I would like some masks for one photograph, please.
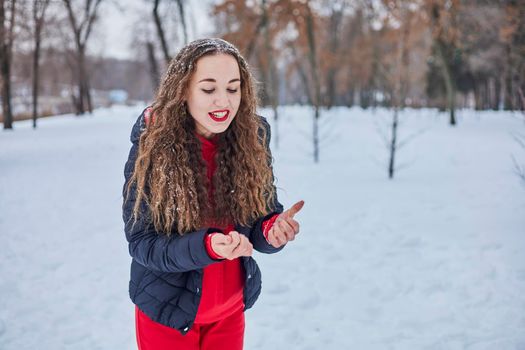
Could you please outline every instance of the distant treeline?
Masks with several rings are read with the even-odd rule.
[[[223,37],[238,46],[249,61],[260,83],[262,104],[275,107],[281,104],[302,103],[321,107],[342,106],[435,107],[449,110],[451,124],[455,124],[454,109],[460,108],[523,110],[525,102],[525,1],[395,0],[222,0],[210,5],[208,25],[215,29],[215,36]],[[103,6],[126,6],[125,1],[89,0],[76,1],[24,0],[0,0],[0,63],[2,99],[2,115],[11,116],[20,112],[20,101],[32,100],[23,114],[32,114],[34,118],[45,113],[39,106],[38,96],[49,102],[60,96],[63,105],[60,109],[74,111],[79,115],[92,110],[97,98],[91,96],[91,91],[126,90],[130,99],[147,101],[151,98],[168,62],[196,31],[192,2],[177,0],[142,1],[143,10],[135,23],[130,23],[133,40],[134,59],[120,60],[104,58],[103,51],[96,57],[87,53],[88,42],[104,34],[96,31],[98,22],[104,15]]]
[[[318,76],[319,102],[322,106],[342,105],[429,106],[445,108],[457,106],[481,109],[524,109],[525,71],[525,1],[399,0],[365,1],[325,0],[297,1],[281,0],[256,1],[224,0],[215,5],[213,15],[220,35],[241,47],[249,56],[265,86],[277,86],[279,93],[279,104],[315,100],[315,72]],[[316,73],[310,63],[313,59],[316,63]],[[279,80],[270,84],[272,78]]]

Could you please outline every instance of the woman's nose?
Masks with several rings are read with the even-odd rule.
[[[228,104],[228,99],[226,94],[224,93],[218,93],[214,102],[218,107],[226,107]]]

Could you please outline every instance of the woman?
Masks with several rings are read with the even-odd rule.
[[[256,115],[256,93],[253,79],[246,62],[234,46],[222,39],[204,39],[190,43],[171,61],[153,104],[143,112],[133,127],[131,134],[132,147],[125,168],[123,215],[126,236],[132,258],[129,292],[136,310],[136,335],[139,349],[242,349],[244,333],[244,311],[253,306],[261,290],[261,273],[252,255],[253,249],[263,253],[276,253],[299,232],[299,224],[293,217],[305,203],[301,200],[285,212],[276,197],[269,149],[270,129],[264,118]]]

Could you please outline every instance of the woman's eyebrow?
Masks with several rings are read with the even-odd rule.
[[[216,80],[212,78],[205,78],[207,79],[203,79],[198,82],[198,83],[203,82],[216,82]],[[233,82],[240,81],[240,79],[238,78],[237,78],[230,80],[228,83],[228,84]]]

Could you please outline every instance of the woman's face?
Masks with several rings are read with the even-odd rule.
[[[211,138],[216,134],[224,132],[229,126],[238,111],[241,99],[241,86],[239,66],[236,60],[233,56],[227,54],[205,55],[196,62],[196,69],[189,83],[189,87],[186,101],[189,112],[195,121],[196,129],[197,133],[207,138]]]

